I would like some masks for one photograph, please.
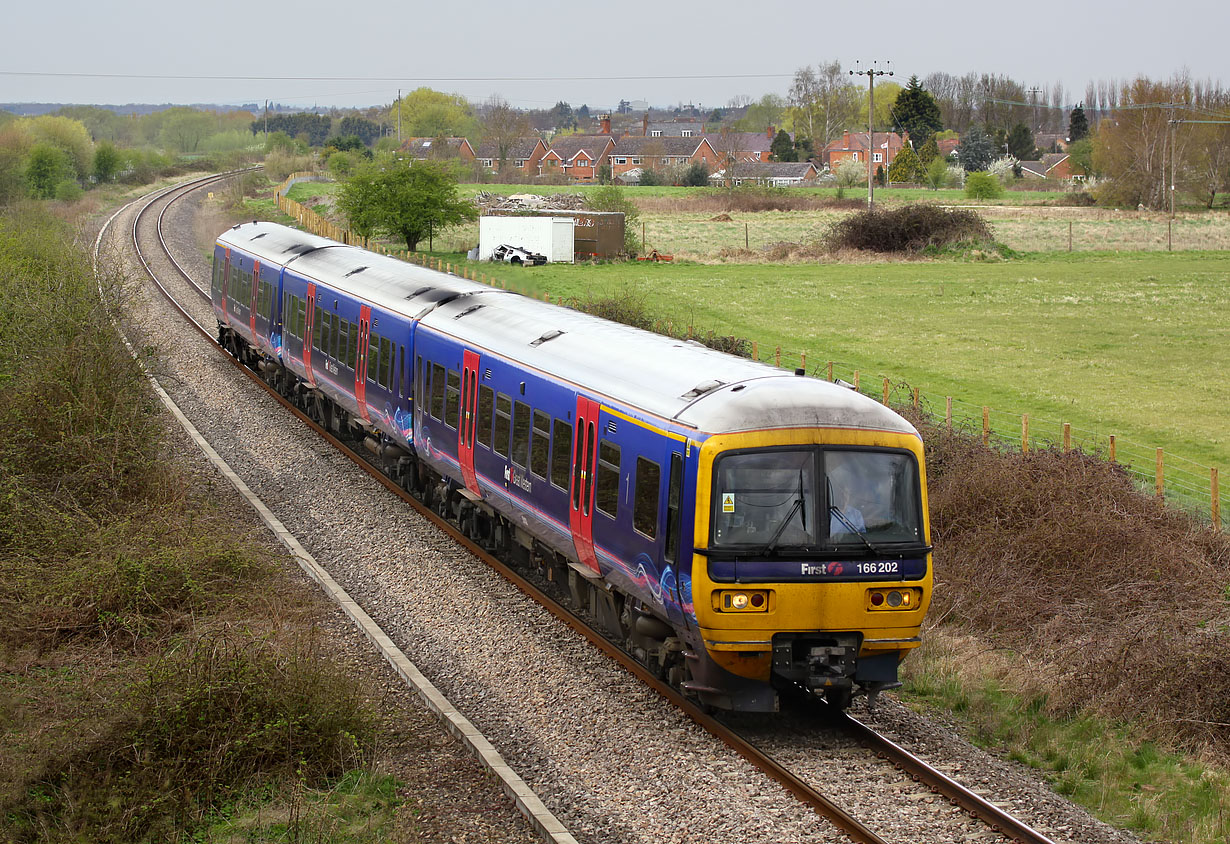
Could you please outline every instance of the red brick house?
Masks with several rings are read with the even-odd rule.
[[[588,135],[570,135],[558,136],[552,140],[549,150],[543,161],[543,173],[549,172],[549,167],[558,167],[560,171],[572,180],[586,182],[596,180],[598,170],[607,159],[609,152],[615,145],[615,140],[610,134]]]
[[[729,176],[725,168],[709,175],[710,184],[729,186],[732,181],[735,186],[743,184],[757,184],[778,187],[804,186],[814,184],[820,173],[813,162],[768,162],[747,161],[737,164]]]
[[[703,161],[711,171],[720,168],[723,159],[706,138],[700,137],[666,137],[624,136],[616,141],[607,154],[614,179],[632,170],[648,168],[660,170],[669,167],[689,165]]]
[[[541,138],[527,137],[515,140],[508,149],[505,164],[508,169],[530,177],[541,175],[540,163],[548,150]],[[498,144],[494,141],[483,141],[475,152],[475,160],[482,166],[493,172],[501,172]]]
[[[475,152],[468,139],[461,137],[445,137],[443,138],[410,138],[405,140],[400,147],[401,152],[416,160],[434,160],[454,158],[459,158],[465,162],[472,162],[476,157]]]
[[[845,160],[867,162],[870,168],[882,166],[885,171],[908,141],[908,133],[904,133],[904,137],[895,133],[876,132],[869,150],[867,132],[857,133],[845,132],[841,139],[837,139],[826,145],[821,153],[821,160],[832,172]]]
[[[960,141],[959,137],[948,138],[937,140],[937,146],[940,154],[946,158],[952,156],[959,146]]]

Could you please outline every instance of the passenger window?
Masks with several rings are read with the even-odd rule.
[[[516,400],[514,407],[512,451],[511,459],[516,464],[528,468],[530,429],[531,417],[529,404]]]
[[[313,347],[319,351],[321,346],[323,315],[324,316],[322,308],[316,305],[314,317],[315,318],[314,327]]]
[[[340,319],[337,314],[333,314],[333,319],[335,339],[335,350],[334,357],[340,362],[344,362],[346,358],[348,343],[348,333],[349,325],[348,321]]]
[[[349,342],[347,352],[347,364],[351,370],[355,370],[357,362],[358,341],[359,327],[356,323],[348,323],[349,329]]]
[[[392,346],[391,341],[386,337],[381,336],[379,340],[380,356],[377,381],[381,386],[387,389],[391,386],[389,374],[392,368],[393,361]]]
[[[552,484],[562,489],[567,489],[571,458],[572,440],[572,425],[558,417],[554,422],[554,440],[551,461],[550,478]]]
[[[479,390],[476,427],[478,443],[490,449],[492,441],[491,435],[493,422],[494,400],[494,392],[492,388],[481,384]]]
[[[510,432],[512,401],[509,397],[503,394],[497,393],[496,398],[496,409],[494,439],[496,453],[504,457],[509,457]]]
[[[643,457],[637,457],[633,521],[633,525],[636,530],[651,539],[656,538],[661,475],[660,466],[656,463]]]
[[[545,479],[548,473],[548,469],[551,427],[551,418],[549,414],[536,409],[533,413],[533,427],[529,470],[536,476]]]
[[[432,364],[431,405],[431,415],[437,419],[442,420],[444,416],[445,392],[445,372],[444,367],[438,364]]]
[[[321,351],[326,355],[332,354],[332,315],[322,312],[321,347]]]
[[[367,378],[374,383],[378,383],[380,358],[380,349],[379,336],[373,333],[369,333],[369,342],[367,366]]]
[[[615,518],[618,512],[620,473],[620,447],[604,439],[600,443],[596,473],[596,508],[605,514]]]
[[[448,370],[447,377],[447,392],[444,423],[449,427],[456,429],[458,425],[459,412],[460,374],[455,370]]]

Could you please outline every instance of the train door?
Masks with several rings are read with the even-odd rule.
[[[231,266],[231,252],[230,247],[224,247],[225,254],[224,265],[219,301],[221,310],[222,319],[227,325],[230,322],[227,311],[227,293],[229,289]]]
[[[357,355],[355,366],[355,396],[359,415],[363,421],[370,422],[366,400],[366,385],[371,319],[371,306],[361,304],[360,313]]]
[[[260,297],[259,293],[260,279],[260,261],[255,261],[253,266],[249,316],[249,325],[253,340],[253,344],[259,347],[259,337],[256,325],[256,318],[258,313]]]
[[[316,284],[309,283],[307,289],[307,299],[303,340],[303,360],[307,384],[315,386],[311,360],[315,323]]]
[[[596,463],[599,407],[598,403],[582,396],[577,397],[575,432],[573,439],[573,450],[570,485],[570,526],[579,560],[595,572],[601,574],[595,552],[592,534],[594,490],[594,474]]]
[[[663,549],[663,572],[668,566],[676,573],[671,582],[671,591],[677,606],[682,610],[689,595],[684,594],[681,584],[682,577],[680,561],[683,508],[683,454],[679,452],[671,452],[670,456],[666,495],[665,541]],[[682,617],[686,621],[689,613],[681,612]]]
[[[461,410],[458,428],[458,454],[466,489],[477,495],[481,495],[474,466],[474,446],[477,418],[478,377],[480,357],[478,353],[466,349],[463,354],[463,368],[461,388]]]

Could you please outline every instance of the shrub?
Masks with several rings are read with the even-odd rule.
[[[969,172],[966,178],[965,195],[970,198],[979,199],[996,199],[1002,197],[1004,191],[1000,182],[993,174],[983,171]]]
[[[640,243],[635,224],[639,216],[639,210],[633,202],[626,198],[621,188],[615,185],[603,185],[590,193],[587,198],[587,204],[590,209],[597,211],[622,212],[625,216],[624,250],[630,255],[636,255]]]
[[[602,297],[587,296],[585,300],[578,300],[572,304],[576,309],[609,320],[645,330],[653,330],[654,322],[648,311],[644,296],[631,289],[626,289],[608,296]]]
[[[84,196],[84,191],[80,185],[73,179],[67,179],[60,182],[55,189],[55,198],[60,201],[65,202],[74,202],[80,199]]]
[[[681,185],[692,187],[703,187],[709,185],[709,170],[707,165],[702,161],[698,161],[691,164],[684,172],[681,181]]]
[[[970,209],[946,209],[928,203],[917,203],[890,210],[865,211],[849,215],[834,224],[825,240],[830,249],[855,249],[889,253],[918,252],[929,246],[941,246],[962,243],[991,241],[993,236],[991,229],[982,217]]]
[[[840,161],[834,172],[838,185],[842,187],[852,187],[861,183],[866,183],[868,173],[866,163],[849,159]]]

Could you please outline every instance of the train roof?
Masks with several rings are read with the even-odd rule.
[[[804,427],[847,427],[915,434],[916,430],[903,418],[877,402],[850,389],[821,380],[788,374],[777,368],[710,349],[697,342],[674,339],[518,295],[493,291],[445,303],[423,317],[422,324],[564,379],[654,415],[712,434],[771,428]]]
[[[219,237],[219,242],[244,250],[264,261],[286,265],[289,271],[313,281],[352,293],[385,310],[413,318],[419,316],[439,302],[465,295],[492,290],[488,286],[421,267],[390,257],[276,224],[255,222],[234,227]]]

